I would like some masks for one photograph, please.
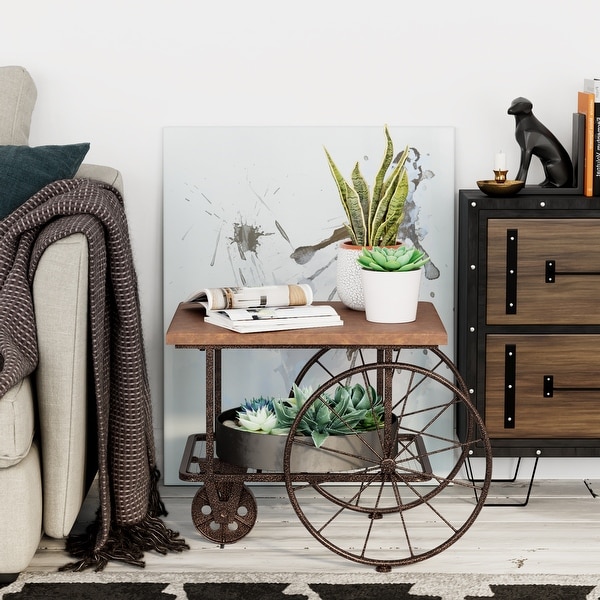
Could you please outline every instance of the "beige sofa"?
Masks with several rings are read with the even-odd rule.
[[[0,581],[9,581],[28,566],[38,547],[42,534],[59,539],[67,536],[75,521],[94,473],[95,435],[87,435],[88,425],[93,422],[93,408],[87,404],[87,349],[88,345],[87,300],[87,242],[84,234],[76,234],[54,243],[45,251],[35,275],[33,289],[39,357],[39,363],[35,372],[12,388],[0,401]],[[37,95],[35,84],[27,71],[20,67],[0,67],[0,145],[27,145],[31,118]],[[83,164],[75,176],[104,180],[122,190],[121,175],[113,168]]]

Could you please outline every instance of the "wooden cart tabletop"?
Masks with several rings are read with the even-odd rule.
[[[264,347],[278,348],[295,347],[319,348],[328,347],[348,347],[367,348],[428,347],[445,345],[448,341],[447,333],[433,304],[428,302],[419,302],[416,321],[410,323],[394,324],[372,323],[366,320],[364,312],[349,309],[339,302],[330,302],[343,320],[342,326],[255,333],[238,333],[204,322],[204,312],[197,304],[181,303],[175,313],[166,334],[166,344],[175,346],[201,349],[211,347],[225,348]]]

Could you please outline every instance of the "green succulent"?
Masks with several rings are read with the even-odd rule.
[[[358,429],[362,431],[368,431],[376,429],[383,426],[383,419],[384,411],[383,400],[381,396],[377,394],[375,388],[370,385],[365,389],[362,385],[357,383],[351,389],[351,394],[352,402],[356,409],[367,409],[363,419],[359,424]]]
[[[409,150],[407,146],[386,178],[388,170],[394,158],[393,143],[386,124],[385,128],[386,148],[383,160],[375,178],[372,190],[361,173],[358,161],[351,174],[351,183],[347,182],[335,164],[326,148],[325,151],[330,170],[336,182],[341,201],[348,220],[345,226],[353,244],[360,246],[390,246],[396,243],[399,229],[404,217],[404,206],[409,190],[408,174],[405,165]]]
[[[237,414],[238,422],[241,429],[252,432],[269,434],[277,425],[277,418],[273,408],[273,399],[260,397],[249,400],[245,400]]]
[[[299,433],[311,436],[316,447],[320,447],[330,435],[342,435],[375,429],[381,426],[383,411],[383,403],[381,397],[377,395],[373,387],[369,385],[368,390],[358,383],[353,386],[337,386],[333,397],[326,393],[312,403],[310,407],[303,416],[298,428]],[[277,419],[277,426],[271,433],[288,433],[298,413],[312,394],[311,388],[300,388],[294,384],[292,397],[273,400],[273,406]]]
[[[384,410],[382,398],[370,384],[367,388],[358,383],[352,386],[338,385],[333,395],[325,393],[312,403],[299,423],[298,432],[303,435],[311,436],[316,447],[320,447],[330,435],[343,435],[372,430],[382,427]],[[313,394],[311,388],[301,388],[294,383],[291,398],[254,398],[244,401],[237,413],[237,422],[241,429],[255,433],[282,435],[288,434],[299,412]]]
[[[401,271],[411,271],[421,268],[429,259],[424,252],[420,251],[413,247],[409,248],[403,245],[396,248],[386,248],[374,247],[370,249],[363,247],[362,252],[357,259],[359,266],[364,269],[378,271],[386,271],[390,272]]]

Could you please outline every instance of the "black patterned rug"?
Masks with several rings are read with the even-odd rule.
[[[481,600],[600,600],[600,576],[508,575],[436,574],[410,574],[397,571],[390,574],[268,574],[242,574],[238,575],[193,573],[163,574],[137,572],[133,573],[71,574],[48,573],[40,574],[30,573],[20,576],[18,580],[0,589],[0,598],[7,600],[45,600],[50,599],[93,600],[107,599],[112,600]]]

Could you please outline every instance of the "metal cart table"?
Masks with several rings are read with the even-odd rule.
[[[166,335],[167,344],[206,352],[206,432],[190,434],[181,461],[180,480],[203,483],[192,500],[192,519],[199,533],[221,545],[237,541],[252,531],[257,515],[256,501],[246,482],[284,482],[293,509],[307,530],[329,549],[343,557],[385,571],[434,556],[460,538],[473,523],[484,504],[490,484],[492,460],[489,440],[480,416],[474,408],[457,369],[439,347],[447,344],[447,334],[432,303],[420,302],[415,322],[403,324],[368,323],[364,314],[332,302],[345,323],[341,326],[260,333],[241,334],[204,323],[202,311],[182,303],[177,309]],[[317,382],[286,436],[237,433],[223,422],[229,411],[221,412],[222,351],[230,349],[316,349],[293,383]],[[314,447],[311,437],[301,434],[301,420],[316,408],[323,408],[339,386],[358,383],[383,401],[382,426],[373,432],[356,431],[352,435],[330,436],[320,448]],[[485,456],[485,473],[479,481],[468,477],[463,467],[476,448],[478,456]],[[276,462],[272,465],[243,458],[254,454],[250,442],[268,445],[257,453]],[[455,412],[461,413],[462,430],[456,434],[453,426]],[[340,367],[340,352],[346,361]],[[352,544],[347,534],[352,529]]]

